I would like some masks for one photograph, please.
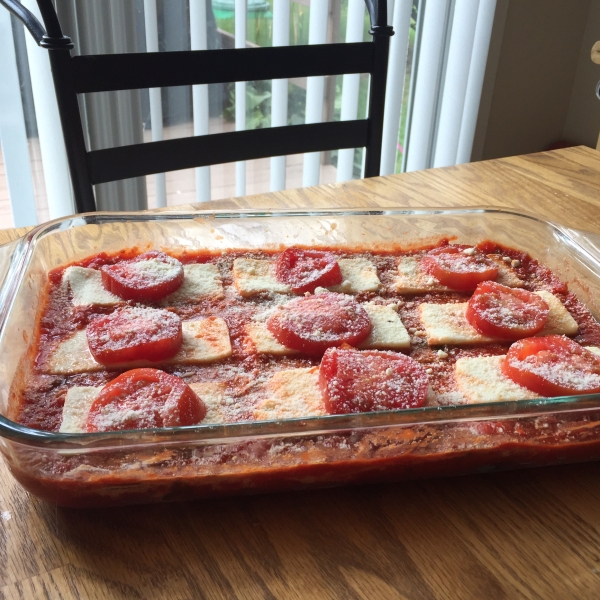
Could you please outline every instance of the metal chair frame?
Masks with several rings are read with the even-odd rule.
[[[96,211],[93,185],[113,181],[182,169],[275,156],[349,148],[366,147],[365,177],[379,176],[389,45],[389,38],[395,33],[387,23],[387,0],[365,0],[371,21],[372,42],[238,49],[71,56],[72,42],[62,31],[52,0],[37,0],[44,25],[17,0],[0,0],[1,4],[21,20],[39,45],[48,50],[77,209],[81,212]],[[367,73],[371,76],[368,119],[266,128],[145,143],[92,151],[86,150],[77,94],[97,92],[242,81]]]

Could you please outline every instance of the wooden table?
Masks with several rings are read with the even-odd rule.
[[[0,467],[0,593],[7,598],[210,598],[477,599],[598,599],[600,595],[600,463],[488,475],[167,505],[97,510],[63,510],[31,498],[13,480],[2,463]],[[349,183],[215,202],[214,207],[434,206],[489,205],[533,212],[568,225],[600,232],[600,153],[584,147]],[[15,238],[17,233],[11,230],[0,232],[0,243]]]

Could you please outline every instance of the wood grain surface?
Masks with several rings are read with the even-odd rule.
[[[446,479],[184,503],[97,510],[60,509],[31,498],[12,479],[3,463],[0,467],[0,596],[4,598],[116,599],[145,598],[192,599],[232,598],[391,599],[600,599],[600,463],[587,464]],[[600,154],[589,148],[577,148],[355,182],[248,197],[213,203],[214,208],[256,207],[395,206],[417,207],[430,206],[489,205],[527,211],[575,227],[600,233]],[[0,243],[19,236],[13,230],[0,231]]]

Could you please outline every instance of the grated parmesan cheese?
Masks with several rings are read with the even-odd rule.
[[[182,303],[192,303],[208,297],[216,299],[220,299],[224,297],[224,290],[220,274],[216,265],[207,263],[205,264],[188,264],[183,266],[184,274],[184,281],[180,288],[165,298],[162,302],[163,305],[170,305]]]
[[[68,389],[63,408],[61,425],[59,429],[59,433],[84,433],[86,430],[85,426],[90,408],[102,390],[102,387],[76,386]]]
[[[410,347],[410,337],[397,312],[391,305],[378,305],[367,303],[361,305],[367,313],[371,321],[372,327],[371,333],[358,347],[362,349],[405,349]],[[286,356],[298,354],[298,351],[289,348],[279,342],[268,329],[265,322],[254,322],[246,324],[245,331],[250,338],[259,354],[270,354],[276,356]]]
[[[464,396],[468,404],[502,401],[512,401],[539,398],[539,395],[517,384],[503,374],[500,368],[506,356],[487,356],[489,357],[461,358],[455,363],[455,379],[458,389]]]
[[[357,294],[361,292],[375,292],[380,289],[381,283],[378,277],[376,268],[374,264],[365,258],[355,258],[351,259],[337,259],[339,264],[342,276],[342,283],[338,285],[329,287],[329,291],[350,294]]]
[[[441,284],[424,269],[421,266],[421,260],[422,256],[408,256],[399,258],[398,263],[398,274],[395,279],[394,284],[395,290],[400,293],[411,294],[434,292],[448,292],[453,290]],[[510,287],[523,287],[524,283],[514,272],[510,267],[505,264],[500,256],[491,254],[486,256],[493,261],[498,267],[498,274],[496,281],[501,284]]]
[[[227,324],[222,318],[211,317],[195,321],[186,321],[182,322],[183,338],[182,346],[175,356],[165,361],[153,362],[144,360],[112,365],[111,368],[120,369],[127,369],[165,364],[198,364],[214,362],[231,356],[232,351]],[[99,363],[94,359],[89,350],[85,330],[80,330],[58,344],[43,367],[43,372],[50,374],[73,374],[103,370],[107,367]]]
[[[243,258],[236,258],[233,263],[233,280],[239,294],[244,297],[249,297],[262,292],[285,293],[291,293],[291,287],[278,281],[275,274],[275,263],[271,261]]]
[[[371,320],[372,330],[368,337],[357,346],[361,349],[405,349],[410,348],[410,337],[396,310],[390,305],[379,305],[367,303],[362,305]]]
[[[255,420],[274,420],[315,416],[322,416],[327,414],[321,395],[318,380],[318,367],[312,367],[287,370],[276,373],[266,384],[267,398],[258,403],[254,411]]]
[[[449,344],[456,345],[466,345],[495,342],[500,339],[481,334],[467,321],[465,314],[468,303],[444,304],[436,304],[424,303],[419,306],[419,317],[426,332],[428,344],[433,345]],[[548,303],[550,310],[545,328],[537,336],[543,336],[553,334],[571,335],[577,332],[577,324],[573,318],[557,297],[548,292],[541,291],[536,293]]]
[[[122,299],[106,290],[103,285],[100,271],[93,269],[75,266],[67,268],[64,273],[62,282],[72,290],[72,303],[76,306],[87,306],[91,305],[106,306],[113,306],[123,303]]]

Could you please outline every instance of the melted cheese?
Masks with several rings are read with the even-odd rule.
[[[258,403],[254,411],[255,420],[275,420],[316,416],[322,416],[327,414],[322,399],[318,381],[318,367],[285,370],[278,372],[267,382],[266,387],[267,398]]]
[[[376,268],[374,264],[365,258],[357,258],[353,259],[339,259],[338,262],[342,276],[342,283],[338,285],[327,288],[333,292],[352,294],[356,294],[362,292],[375,292],[380,289],[381,283],[378,277]]]
[[[500,368],[506,356],[490,356],[488,357],[462,358],[455,363],[455,379],[458,389],[464,396],[468,404],[491,402],[510,401],[539,398],[539,395],[517,384],[503,374]]]
[[[410,347],[410,338],[406,329],[396,311],[389,305],[384,306],[368,303],[362,305],[371,320],[372,330],[369,336],[358,347],[362,349],[405,349]],[[258,353],[282,356],[298,354],[298,351],[289,348],[279,342],[267,328],[266,323],[260,322],[253,322],[245,325],[245,331],[253,343]]]
[[[180,288],[162,301],[162,305],[168,306],[177,303],[192,303],[207,297],[219,299],[224,297],[223,287],[220,275],[216,266],[212,264],[190,264],[184,266],[184,281]],[[63,285],[68,285],[72,292],[73,297],[72,302],[74,306],[87,306],[91,305],[104,306],[111,306],[123,303],[122,299],[106,290],[102,283],[101,273],[99,270],[80,267],[70,267],[65,270],[63,278]],[[144,265],[148,264],[153,265],[152,261],[141,261]],[[159,269],[158,274],[162,273]]]
[[[206,415],[200,424],[214,424],[225,423],[229,420],[224,412],[224,407],[227,402],[226,390],[227,388],[226,384],[222,382],[202,382],[200,383],[192,383],[188,385],[204,403],[207,409]]]
[[[276,277],[275,272],[275,263],[270,261],[242,258],[234,259],[233,268],[233,280],[239,294],[244,297],[249,297],[262,292],[283,293],[291,293],[291,288],[287,285],[279,282]]]
[[[66,269],[63,275],[62,283],[70,288],[72,295],[72,303],[76,306],[87,306],[91,305],[106,306],[113,306],[122,303],[123,300],[105,289],[102,283],[101,272],[97,270],[75,266]]]
[[[103,388],[103,386],[98,387],[74,386],[68,390],[63,408],[62,419],[59,433],[84,433],[87,419],[91,407]],[[216,424],[228,422],[222,407],[227,403],[226,390],[226,384],[221,382],[205,382],[201,383],[193,383],[189,386],[204,403],[207,409],[206,415],[200,424]]]
[[[444,344],[463,345],[497,342],[498,338],[482,335],[468,322],[465,315],[467,303],[447,304],[434,304],[424,303],[419,306],[419,314],[421,322],[426,332],[429,345],[440,345]],[[543,336],[553,334],[572,335],[577,332],[578,326],[573,318],[557,297],[546,291],[535,292],[548,303],[550,310],[545,328],[537,336]]]
[[[578,329],[577,323],[562,303],[559,298],[547,291],[534,292],[541,297],[547,302],[549,309],[548,319],[544,328],[537,336],[542,336],[554,334],[573,335],[577,333]]]
[[[233,270],[233,278],[237,291],[244,297],[249,297],[261,292],[282,293],[288,294],[292,292],[290,287],[278,281],[275,274],[275,263],[271,261],[239,258],[234,261]],[[380,289],[381,285],[375,265],[367,259],[361,258],[354,259],[339,259],[338,263],[342,274],[342,284],[327,288],[331,291],[342,293],[355,294],[367,291],[376,291]]]
[[[453,290],[439,283],[437,279],[426,272],[421,266],[421,256],[410,256],[398,258],[398,274],[395,279],[394,284],[395,290],[400,293],[411,294],[434,292],[449,292]],[[493,255],[491,254],[486,256],[494,261],[498,267],[498,275],[496,281],[501,284],[510,287],[523,287],[524,283],[511,268],[510,266],[505,263],[499,255]]]
[[[486,256],[497,264],[498,270],[498,275],[496,279],[497,283],[510,287],[520,288],[524,286],[524,281],[519,278],[510,265],[503,261],[502,256],[493,254],[490,254]]]
[[[406,349],[410,348],[410,337],[396,310],[389,305],[379,305],[368,303],[362,305],[371,320],[372,326],[372,331],[366,339],[357,346],[361,349]]]
[[[144,360],[111,365],[107,368],[122,369],[127,369],[168,364],[198,364],[214,362],[231,356],[232,351],[227,324],[223,319],[214,317],[195,321],[186,321],[182,322],[183,340],[181,348],[175,356],[165,361],[153,362]],[[51,374],[72,374],[97,371],[107,369],[106,365],[101,364],[96,361],[89,350],[85,330],[79,330],[66,339],[60,342],[43,367],[43,372]]]
[[[85,427],[89,411],[92,405],[100,393],[102,387],[76,386],[68,389],[63,407],[62,420],[59,430],[60,433],[81,433],[85,432]]]
[[[270,354],[276,356],[285,356],[298,354],[299,351],[291,349],[281,344],[267,328],[266,323],[260,322],[252,322],[245,325],[245,331],[254,345],[258,354]]]
[[[162,302],[163,305],[169,305],[183,303],[192,303],[205,298],[220,299],[224,297],[224,292],[221,277],[217,267],[213,264],[189,264],[183,266],[184,272],[184,281],[180,288],[165,298]]]

